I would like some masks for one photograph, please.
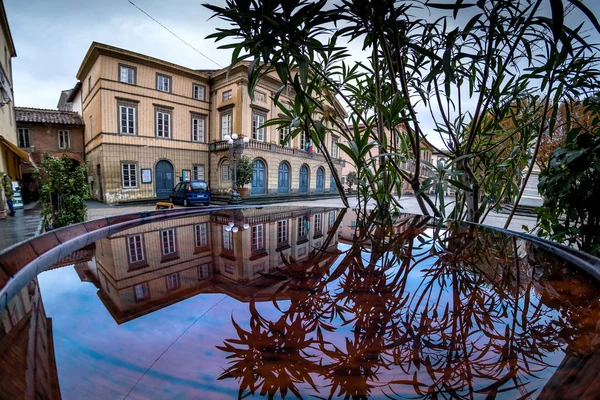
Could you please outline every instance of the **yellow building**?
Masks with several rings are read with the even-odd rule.
[[[88,51],[77,74],[82,102],[82,117],[86,125],[85,150],[94,198],[109,203],[141,199],[168,198],[172,188],[181,180],[186,178],[206,180],[215,194],[227,194],[231,189],[232,171],[227,142],[222,138],[233,133],[251,139],[245,153],[253,159],[254,173],[249,195],[256,196],[325,193],[335,190],[330,172],[322,155],[316,154],[310,155],[306,150],[306,140],[298,136],[287,146],[281,145],[284,134],[273,127],[260,127],[266,120],[278,116],[279,110],[270,99],[282,84],[274,79],[264,78],[256,89],[254,103],[250,99],[247,89],[247,64],[237,65],[227,73],[227,69],[217,70],[195,70],[130,51],[94,42]],[[333,147],[338,138],[330,135],[326,139]],[[343,160],[336,159],[336,167],[341,174]],[[286,93],[281,101],[286,103]]]
[[[13,40],[11,34],[3,2],[0,0],[0,52],[3,48],[3,52],[0,56],[0,171],[8,174],[13,180],[22,178],[20,169],[21,161],[29,162],[28,154],[23,150],[19,148],[17,134],[14,111],[13,85],[12,70],[12,58],[17,56]]]
[[[117,323],[123,323],[200,293],[222,293],[241,301],[270,301],[283,280],[273,277],[286,269],[283,257],[299,265],[305,260],[312,260],[309,268],[328,267],[337,257],[338,232],[333,230],[339,222],[340,210],[314,207],[291,210],[283,207],[267,207],[262,209],[228,210],[170,219],[143,225],[113,234],[96,242],[95,259],[88,264],[86,273],[99,288],[98,295]],[[319,258],[311,258],[311,252],[324,248],[328,251]]]

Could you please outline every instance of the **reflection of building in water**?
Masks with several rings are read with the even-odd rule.
[[[200,293],[224,293],[241,301],[269,299],[279,282],[270,273],[283,265],[282,255],[297,260],[307,258],[311,251],[324,245],[329,230],[334,226],[339,210],[309,208],[290,211],[282,207],[270,207],[262,209],[224,211],[156,222],[140,226],[112,235],[97,242],[95,262],[88,263],[88,274],[99,289],[99,296],[116,321],[122,323]],[[327,247],[337,257],[337,233]],[[321,262],[332,262],[332,256]]]
[[[54,348],[51,319],[46,317],[37,280],[35,279],[26,286],[9,302],[7,306],[0,314],[0,398],[15,399],[61,399],[54,353]]]

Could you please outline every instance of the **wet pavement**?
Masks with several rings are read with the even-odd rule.
[[[37,204],[32,204],[30,205],[26,205],[26,209],[21,209],[15,210],[16,214],[12,217],[7,215],[6,219],[0,221],[0,252],[11,246],[23,241],[30,239],[38,235],[41,227],[41,207]]]

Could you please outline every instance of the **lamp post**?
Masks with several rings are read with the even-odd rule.
[[[224,140],[228,142],[230,154],[233,159],[233,168],[232,191],[232,195],[228,203],[231,204],[238,204],[242,202],[242,199],[239,194],[237,190],[237,156],[241,155],[243,151],[248,145],[249,141],[249,137],[240,138],[235,132],[231,135],[225,135]]]
[[[225,228],[227,232],[233,231],[234,233],[240,230],[245,230],[250,228],[250,225],[245,221],[243,213],[239,212],[241,210],[237,210],[232,212],[230,216],[230,220]]]

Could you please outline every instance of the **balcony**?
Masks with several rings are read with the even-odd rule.
[[[306,150],[289,147],[285,147],[278,144],[264,142],[251,139],[248,145],[248,149],[284,154],[292,156],[303,157],[308,159],[312,159],[325,162],[325,157],[321,154],[313,153],[312,157]],[[220,141],[218,142],[209,143],[209,151],[214,152],[229,151],[229,144],[225,141]],[[338,158],[333,160],[333,163],[343,166],[345,165],[345,160]]]

